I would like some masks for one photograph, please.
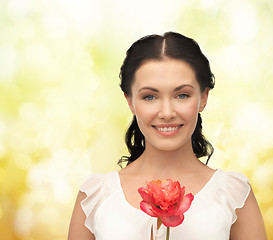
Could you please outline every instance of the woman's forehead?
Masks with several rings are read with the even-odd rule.
[[[160,61],[156,60],[147,61],[141,65],[141,67],[136,71],[133,85],[139,87],[150,84],[155,85],[173,85],[190,84],[194,85],[198,84],[197,79],[196,81],[195,73],[189,64],[185,62],[180,60],[170,59]]]

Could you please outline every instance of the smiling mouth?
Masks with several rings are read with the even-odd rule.
[[[153,126],[154,128],[161,132],[171,132],[176,130],[182,127],[183,125],[182,123],[181,125],[174,127],[159,127]]]

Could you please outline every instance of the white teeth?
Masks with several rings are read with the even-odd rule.
[[[165,127],[163,128],[156,128],[160,131],[165,132],[174,131],[178,129],[178,127],[167,127],[169,128]]]

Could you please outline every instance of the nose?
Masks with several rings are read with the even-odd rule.
[[[163,101],[160,107],[160,109],[158,113],[158,117],[161,119],[163,119],[167,121],[172,119],[176,117],[176,112],[174,107],[171,101],[167,100],[166,100],[164,101]]]

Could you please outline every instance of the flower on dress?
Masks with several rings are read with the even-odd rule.
[[[140,204],[141,210],[152,217],[156,217],[161,219],[163,225],[167,227],[175,227],[179,225],[183,222],[184,218],[184,214],[190,207],[194,197],[191,193],[185,195],[185,187],[180,188],[182,187],[178,181],[174,181],[170,179],[166,179],[162,180],[159,180],[147,182],[147,187],[141,187],[137,190],[141,196],[143,200]]]

